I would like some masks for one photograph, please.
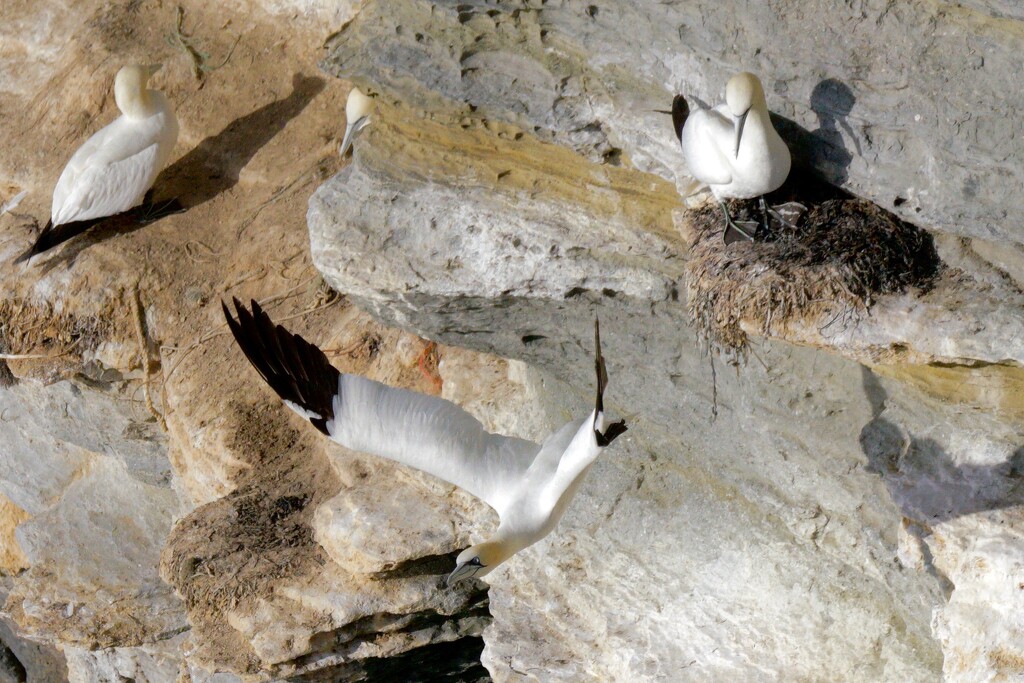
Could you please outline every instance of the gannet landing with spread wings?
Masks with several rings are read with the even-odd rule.
[[[122,115],[90,137],[73,155],[64,169],[54,189],[50,220],[30,249],[15,260],[20,262],[54,247],[84,231],[100,219],[119,214],[141,204],[170,156],[177,140],[178,122],[168,100],[161,92],[147,89],[148,80],[161,66],[127,65],[116,74],[114,90],[115,102]]]
[[[358,135],[370,122],[370,117],[374,108],[374,100],[362,93],[358,88],[353,87],[348,96],[346,106],[346,128],[339,154],[343,157]]]
[[[322,350],[275,324],[253,300],[251,313],[235,298],[237,322],[223,302],[224,313],[235,339],[258,372],[288,406],[336,442],[352,450],[378,455],[432,474],[469,492],[496,509],[501,520],[491,539],[463,550],[447,582],[449,586],[463,579],[484,576],[509,557],[546,536],[557,524],[591,464],[602,450],[627,429],[624,421],[610,422],[604,412],[603,395],[608,379],[600,349],[599,329],[595,320],[596,408],[588,417],[566,424],[540,444],[517,438],[488,433],[477,419],[447,400],[385,385],[357,375],[344,374],[332,367]]]
[[[729,214],[725,198],[748,199],[760,197],[763,218],[767,224],[767,210],[762,196],[780,187],[789,175],[791,160],[789,150],[772,125],[761,82],[753,73],[745,72],[735,75],[727,82],[726,103],[712,109],[699,109],[691,112],[684,98],[678,95],[673,102],[673,120],[687,167],[695,179],[709,186],[725,214],[727,226],[723,237],[728,244],[742,236],[753,240],[751,235],[736,225]]]

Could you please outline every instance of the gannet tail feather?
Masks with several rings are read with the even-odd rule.
[[[27,260],[36,255],[45,252],[82,233],[107,217],[72,222],[54,226],[51,219],[43,229],[31,247],[15,259],[13,263],[20,263]]]
[[[671,113],[672,115],[674,129],[678,139],[681,141],[683,128],[690,112],[688,104],[682,95],[676,95],[673,100]]]
[[[238,299],[232,297],[238,320],[233,318],[226,304],[221,302],[229,326],[239,346],[262,377],[288,406],[308,419],[317,429],[328,435],[327,423],[334,419],[334,400],[340,389],[339,378],[341,373],[331,365],[326,355],[317,347],[279,325],[275,325],[255,300],[251,301],[251,314]]]
[[[603,448],[609,445],[613,440],[626,431],[627,427],[624,420],[603,426],[604,416],[603,394],[608,382],[608,376],[603,356],[601,350],[600,339],[599,320],[595,317],[595,368],[597,379],[597,391],[594,424],[595,437],[599,446]],[[600,430],[604,426],[604,431]]]

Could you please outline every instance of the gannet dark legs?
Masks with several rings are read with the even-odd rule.
[[[726,103],[712,109],[698,109],[692,112],[679,95],[673,101],[673,118],[686,164],[694,178],[708,186],[722,207],[727,221],[723,237],[726,244],[741,238],[751,239],[755,237],[735,224],[724,201],[731,198],[746,199],[761,197],[782,185],[789,173],[791,161],[788,149],[772,125],[762,85],[754,74],[744,72],[731,77],[726,88]],[[767,227],[767,210],[763,209],[762,216]]]
[[[729,212],[727,204],[724,200],[719,200],[719,204],[724,214],[726,222],[726,227],[723,236],[723,240],[726,245],[730,244],[741,239],[746,239],[753,242],[754,236],[750,234],[738,226],[732,218]]]

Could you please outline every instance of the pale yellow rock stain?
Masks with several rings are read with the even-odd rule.
[[[544,142],[511,124],[463,119],[444,123],[419,117],[407,108],[379,103],[375,120],[367,131],[365,144],[374,151],[359,159],[371,171],[378,170],[397,177],[442,178],[448,186],[487,187],[509,195],[524,194],[533,199],[561,206],[579,206],[596,218],[617,219],[637,229],[674,241],[681,241],[671,213],[684,205],[673,184],[659,177],[627,168],[595,163],[560,145]]]
[[[994,413],[1007,418],[1024,419],[1024,367],[1008,364],[972,366],[928,365],[876,365],[871,368],[877,374],[909,384],[924,393],[949,403],[963,405]]]
[[[15,536],[15,530],[17,526],[28,519],[30,515],[4,495],[0,493],[0,574],[13,574],[29,567],[29,560],[19,545]]]

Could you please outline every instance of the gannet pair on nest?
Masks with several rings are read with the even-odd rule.
[[[255,368],[286,405],[334,441],[347,448],[384,457],[415,468],[456,485],[489,504],[500,515],[500,524],[491,539],[461,551],[447,585],[466,579],[484,576],[517,552],[545,537],[555,527],[596,456],[627,428],[624,421],[610,422],[605,415],[603,395],[608,379],[600,347],[599,327],[595,320],[596,407],[588,417],[565,424],[541,444],[487,432],[479,421],[448,400],[388,386],[357,375],[344,374],[333,367],[320,349],[271,321],[254,300],[249,311],[235,298],[236,321],[225,303],[223,311],[236,341]]]
[[[742,238],[752,240],[754,236],[738,226],[730,216],[725,200],[759,198],[763,221],[767,229],[768,214],[763,195],[778,189],[787,178],[792,163],[789,150],[772,125],[762,84],[753,73],[743,72],[731,77],[726,86],[726,103],[712,109],[690,110],[685,98],[679,94],[674,98],[672,110],[673,121],[687,167],[694,178],[708,186],[723,210],[727,224],[723,237],[727,244]]]
[[[88,139],[73,155],[62,172],[53,192],[51,218],[33,245],[15,261],[20,262],[54,247],[89,228],[100,220],[127,211],[143,203],[157,176],[169,159],[178,137],[178,121],[166,97],[161,92],[147,89],[148,80],[161,66],[127,65],[116,74],[114,89],[115,101],[121,115]]]

